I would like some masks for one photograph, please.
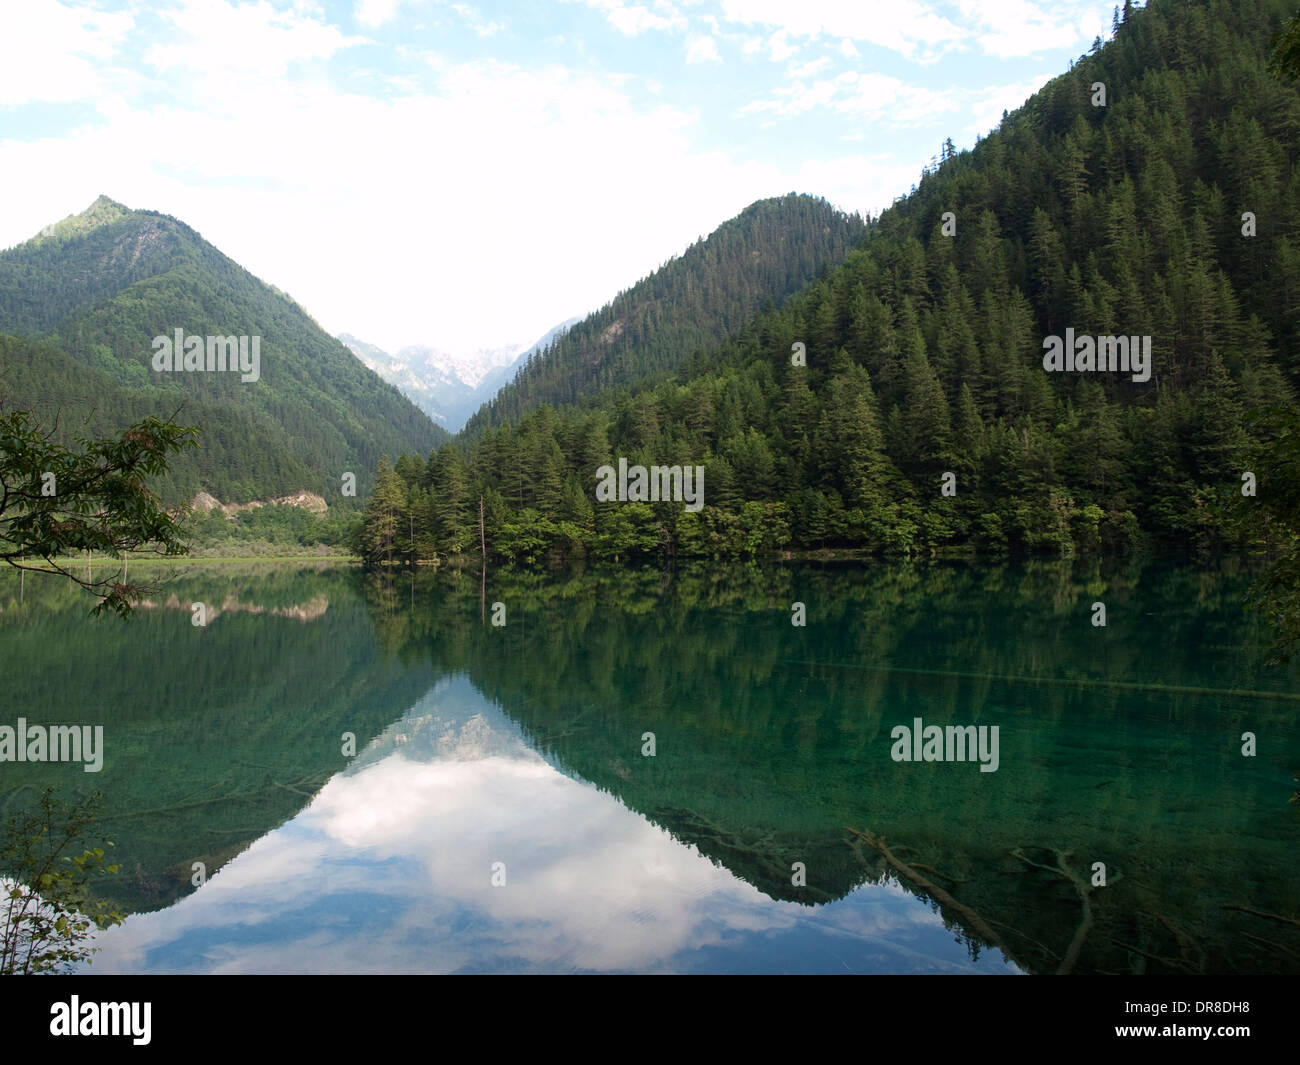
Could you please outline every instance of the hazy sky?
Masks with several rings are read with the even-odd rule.
[[[681,0],[449,3],[433,0],[306,2],[5,0],[0,11],[0,248],[14,245],[105,194],[131,207],[159,210],[185,221],[256,275],[290,293],[330,332],[348,331],[391,350],[415,342],[455,351],[533,340],[555,323],[596,308],[758,198],[795,191],[822,195],[845,210],[876,213],[910,188],[947,135],[964,148],[1109,31],[1113,0]]]

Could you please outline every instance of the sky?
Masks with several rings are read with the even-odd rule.
[[[432,0],[5,0],[0,12],[0,248],[13,246],[105,195],[127,206],[173,214],[266,282],[288,292],[330,333],[348,332],[391,351],[419,343],[455,353],[532,342],[557,323],[597,308],[756,200],[793,191],[821,196],[845,211],[877,214],[914,185],[947,136],[964,149],[1109,32],[1114,0],[560,0],[476,4]]]

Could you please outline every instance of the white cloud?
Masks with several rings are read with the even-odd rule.
[[[874,117],[892,126],[916,125],[942,114],[956,111],[960,106],[958,93],[909,84],[893,76],[872,72],[861,74],[849,71],[831,80],[822,80],[807,86],[801,82],[777,87],[770,98],[753,101],[742,109],[742,113],[771,114],[779,116],[799,115],[819,107],[856,118]]]
[[[817,109],[851,118],[856,126],[867,120],[877,128],[920,128],[947,120],[950,134],[964,143],[973,140],[977,134],[984,135],[998,124],[1003,110],[1014,110],[1044,84],[1047,74],[1028,80],[973,89],[956,88],[934,89],[905,82],[898,78],[876,72],[844,71],[832,79],[807,84],[800,82],[777,87],[769,97],[756,100],[742,108],[740,113],[774,117],[794,117]],[[960,125],[952,126],[953,118],[944,116],[955,116]],[[898,191],[907,189],[906,182]]]
[[[794,79],[805,79],[813,76],[830,65],[831,60],[824,56],[800,65],[791,65],[787,72],[788,77]]]
[[[785,0],[722,0],[722,14],[728,21],[747,26],[766,26],[790,36],[814,39],[824,36],[870,42],[911,57],[918,53],[937,55],[963,36],[962,29],[917,0],[893,0],[880,4],[847,4],[839,0],[800,0],[796,4]]]
[[[1078,3],[1058,3],[1048,6],[1029,0],[1000,0],[995,4],[974,0],[957,0],[959,9],[967,22],[974,28],[974,39],[984,53],[1003,59],[1026,56],[1054,49],[1074,47],[1081,39],[1090,43],[1094,35],[1106,33],[1108,25],[1098,10],[1080,11]]]
[[[476,9],[463,4],[453,4],[452,8],[469,26],[473,32],[481,38],[489,37],[505,28],[505,24],[497,21],[486,21]]]
[[[775,62],[783,62],[796,54],[799,47],[790,42],[788,32],[783,29],[775,32],[769,37],[767,42],[770,58]]]
[[[696,35],[688,37],[686,45],[686,63],[707,62],[720,62],[721,58],[718,52],[715,40],[709,35]]]
[[[566,2],[582,2],[588,7],[601,12],[610,23],[621,33],[627,36],[636,36],[648,30],[679,32],[685,31],[688,26],[688,20],[675,5],[664,0],[655,0],[653,8],[638,4],[627,4],[619,0],[566,0]]]
[[[355,18],[363,25],[374,28],[379,26],[391,20],[396,14],[404,0],[358,0],[355,9]]]
[[[0,109],[36,102],[65,102],[90,99],[104,91],[105,69],[101,66],[117,58],[124,39],[135,23],[131,12],[107,12],[46,0],[25,0],[21,3],[5,4],[0,15]]]
[[[365,42],[364,38],[346,36],[338,29],[309,14],[277,9],[265,0],[236,7],[221,0],[186,0],[177,8],[163,12],[163,16],[177,30],[177,36],[149,48],[143,59],[158,72],[169,73],[178,70],[195,77],[246,78],[251,75],[259,79],[283,77],[291,63],[328,58],[344,48]]]
[[[886,114],[894,125],[918,124],[939,115],[956,111],[960,108],[959,95],[949,90],[938,90],[908,84],[895,77],[874,72],[869,72],[858,77],[835,101],[835,109],[843,114],[858,116]]]
[[[931,63],[947,52],[963,49],[970,39],[986,54],[1001,58],[1013,58],[1088,43],[1097,35],[1106,36],[1109,15],[1091,0],[956,0],[957,21],[940,13],[935,6],[922,0],[894,0],[877,4],[850,4],[835,0],[720,0],[723,17],[734,25],[779,31],[791,37],[814,41],[824,37],[839,40],[839,52],[847,58],[858,57],[857,43],[870,43],[917,61]]]

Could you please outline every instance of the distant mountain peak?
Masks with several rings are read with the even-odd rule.
[[[520,353],[528,349],[529,345],[522,343],[513,343],[501,347],[477,349],[473,351],[450,352],[424,345],[409,345],[399,350],[394,358],[406,365],[419,368],[426,375],[430,374],[456,379],[471,389],[476,388],[492,371],[513,363]]]
[[[410,345],[392,354],[349,333],[341,333],[336,336],[368,368],[395,386],[438,424],[454,432],[510,379],[531,353],[541,350],[579,319],[573,318],[553,328],[533,345],[513,344],[455,354],[429,346]]]

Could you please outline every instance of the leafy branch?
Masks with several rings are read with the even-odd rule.
[[[93,614],[108,610],[126,618],[147,589],[120,581],[116,573],[101,578],[83,577],[58,560],[79,552],[102,552],[119,559],[125,552],[144,550],[171,557],[189,552],[182,535],[182,524],[189,507],[165,510],[158,495],[150,489],[147,479],[167,473],[169,455],[197,446],[198,429],[150,416],[129,426],[120,439],[78,439],[79,450],[55,443],[49,434],[33,423],[30,412],[18,410],[0,415],[0,560],[20,570],[60,574],[100,598]]]
[[[89,880],[98,873],[117,874],[119,865],[105,863],[106,852],[102,846],[86,847],[88,829],[95,823],[100,793],[69,804],[57,799],[52,789],[46,787],[32,810],[9,817],[0,845],[0,895],[0,975],[67,972],[98,950],[85,944],[96,928],[121,923],[125,916],[109,909],[107,903],[90,900]],[[64,853],[81,846],[81,854]]]

